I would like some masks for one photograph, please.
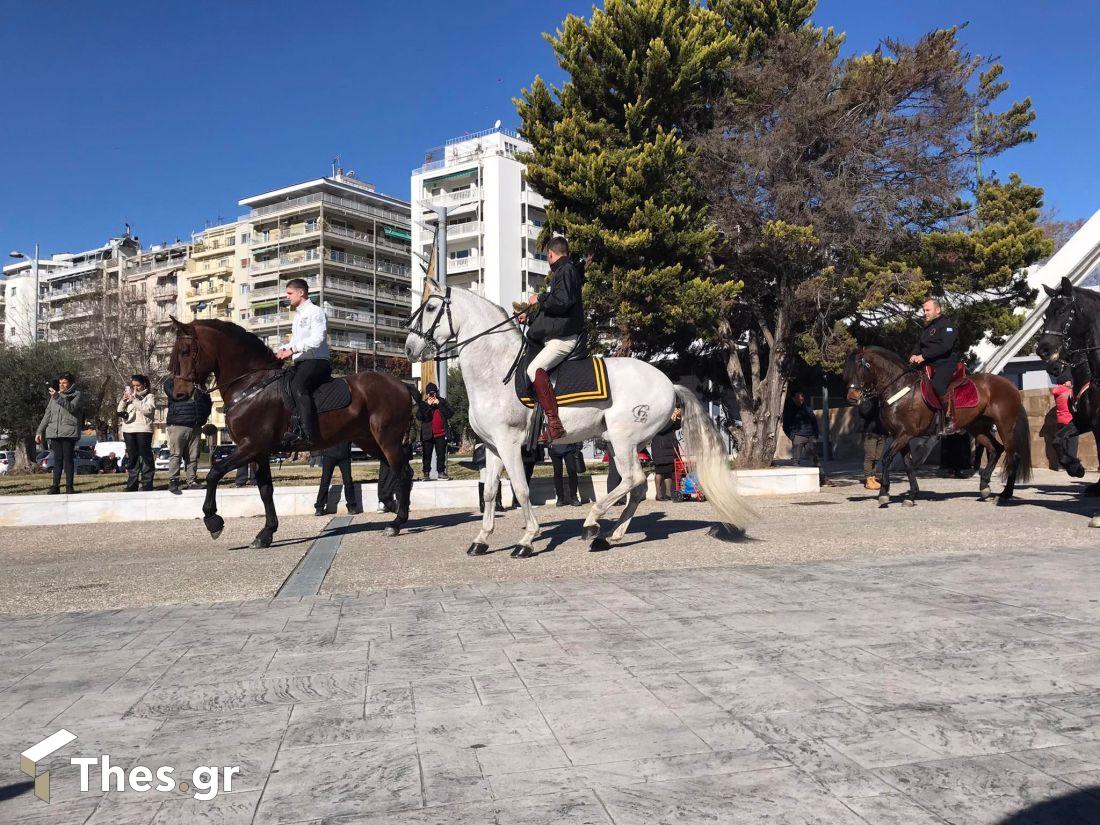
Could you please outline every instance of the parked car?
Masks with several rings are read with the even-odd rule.
[[[98,472],[99,464],[92,451],[85,448],[77,448],[74,452],[74,472],[79,475],[88,474],[94,474]],[[45,450],[39,452],[36,457],[36,462],[43,470],[52,470],[54,465],[53,450]]]
[[[0,474],[6,473],[8,469],[14,466],[15,462],[15,456],[14,451],[6,450],[0,450]]]
[[[227,457],[236,449],[236,444],[224,443],[215,446],[211,454],[211,463],[212,465],[224,460]]]
[[[170,450],[166,448],[162,448],[157,451],[154,462],[155,471],[167,471],[169,467],[169,462],[171,454]]]

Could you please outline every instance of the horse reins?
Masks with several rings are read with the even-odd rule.
[[[882,388],[868,390],[863,385],[849,384],[849,389],[857,389],[861,394],[870,398],[881,397],[883,393],[904,377],[910,374],[920,372],[920,366],[910,366],[905,368]],[[861,368],[870,369],[870,363],[867,361],[863,349],[859,353],[859,359]]]
[[[215,375],[215,383],[209,387],[204,387],[208,393],[219,392],[226,404],[226,410],[231,406],[226,394],[230,387],[249,376],[265,372],[275,372],[272,376],[258,385],[249,389],[254,390],[247,395],[237,400],[237,403],[247,401],[271,384],[278,380],[284,372],[284,368],[280,365],[246,370],[225,385],[219,384]],[[181,336],[181,340],[189,340],[194,353],[201,354],[202,350],[195,335]],[[200,385],[195,372],[195,364],[196,358],[192,356],[191,373],[185,378],[196,386]]]
[[[410,317],[404,326],[427,342],[434,352],[434,358],[438,360],[449,360],[458,357],[461,348],[478,339],[497,332],[503,327],[515,323],[515,315],[508,316],[496,324],[462,341],[457,340],[457,334],[454,329],[451,307],[451,287],[447,287],[443,296],[439,296],[442,304],[432,323],[427,329],[423,329],[423,315],[428,303],[426,300]],[[450,335],[441,343],[436,343],[434,336],[444,316],[443,307],[446,307],[446,316]]]

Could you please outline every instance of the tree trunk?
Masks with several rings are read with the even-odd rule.
[[[788,381],[782,374],[781,364],[783,349],[782,344],[773,344],[779,336],[767,335],[768,341],[762,342],[767,330],[750,330],[747,351],[743,356],[748,362],[750,375],[746,376],[743,358],[732,335],[732,327],[723,321],[719,335],[727,353],[726,368],[730,383],[738,400],[743,428],[743,442],[736,465],[743,468],[765,468],[771,466],[777,445]],[[781,322],[776,329],[782,331]]]
[[[34,468],[34,460],[37,454],[37,447],[34,440],[34,434],[25,435],[14,440],[15,451],[15,464],[13,469],[26,471]]]

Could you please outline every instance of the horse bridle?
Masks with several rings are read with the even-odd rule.
[[[1043,335],[1050,335],[1058,337],[1064,341],[1070,337],[1070,328],[1076,319],[1077,315],[1077,305],[1075,297],[1071,296],[1069,311],[1060,331],[1051,330],[1044,327],[1040,334]]]
[[[403,326],[426,341],[436,360],[445,360],[457,357],[462,347],[482,337],[495,333],[505,326],[514,323],[515,315],[507,316],[503,320],[465,340],[459,341],[454,327],[451,309],[451,288],[447,287],[443,295],[431,295],[428,300],[434,297],[440,298],[442,304],[431,325],[424,331],[423,326],[423,315],[428,303],[427,299],[412,315]],[[434,336],[444,316],[444,306],[450,335],[441,343],[436,342]]]
[[[884,386],[880,388],[867,390],[862,384],[849,383],[848,389],[854,389],[859,391],[861,395],[861,399],[865,397],[868,398],[882,397],[885,392],[902,378],[914,372],[919,372],[919,367],[907,367]],[[861,349],[858,353],[858,360],[857,364],[861,371],[865,372],[871,369],[870,363],[866,358],[864,354],[865,350]]]
[[[282,366],[265,367],[246,370],[223,386],[217,383],[216,377],[214,385],[206,386],[206,382],[199,382],[196,373],[196,363],[202,352],[197,336],[192,333],[178,335],[176,347],[182,341],[188,341],[192,350],[190,375],[176,375],[172,377],[184,379],[195,386],[203,385],[203,389],[209,393],[216,391],[220,393],[228,408],[227,391],[235,384],[247,377],[262,372],[275,371],[275,375],[255,388],[255,392],[238,400],[243,401],[253,396],[261,390],[278,379],[283,371]],[[178,355],[176,355],[177,361],[178,368]]]

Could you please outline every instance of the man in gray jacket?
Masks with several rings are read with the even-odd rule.
[[[81,435],[83,398],[81,392],[75,388],[73,376],[66,372],[59,377],[57,390],[51,385],[48,390],[50,399],[36,432],[35,443],[42,445],[46,439],[52,452],[53,466],[53,480],[47,494],[59,494],[61,472],[64,467],[66,479],[66,494],[74,494],[74,448]]]

